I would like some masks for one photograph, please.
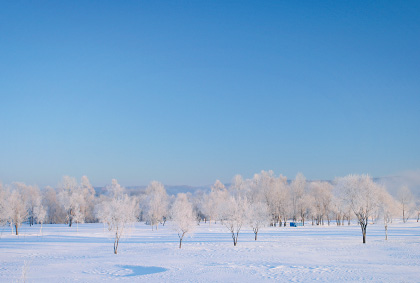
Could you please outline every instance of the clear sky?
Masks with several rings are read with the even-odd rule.
[[[420,168],[420,1],[92,1],[0,1],[0,180],[4,183],[19,181],[41,185],[56,185],[64,174],[79,178],[86,174],[95,186],[105,185],[116,177],[122,185],[144,185],[155,179],[167,184],[207,185],[218,179],[228,183],[236,173],[248,178],[259,171],[271,169],[292,179],[300,171],[309,179],[330,179],[352,173],[367,173],[377,177]]]

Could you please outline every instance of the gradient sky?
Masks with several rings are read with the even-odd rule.
[[[0,180],[4,183],[15,181],[55,186],[64,174],[79,178],[86,174],[95,186],[105,185],[116,177],[122,185],[144,185],[155,179],[167,184],[206,185],[218,179],[228,183],[236,173],[248,178],[259,171],[271,169],[292,179],[300,171],[309,179],[330,179],[352,173],[367,173],[377,177],[420,168],[420,1],[116,1],[0,1]]]

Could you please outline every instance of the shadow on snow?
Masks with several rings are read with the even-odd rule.
[[[163,272],[168,270],[168,269],[160,267],[150,266],[142,266],[124,265],[117,266],[127,270],[131,270],[131,273],[130,273],[126,275],[121,275],[124,277],[129,277],[136,276],[145,275]]]

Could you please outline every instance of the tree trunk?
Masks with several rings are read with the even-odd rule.
[[[117,231],[116,234],[114,244],[114,254],[117,254],[119,239]]]
[[[367,243],[366,242],[366,234],[367,222],[366,223],[362,223],[360,224],[361,226],[363,237],[363,244]],[[365,220],[367,221],[367,219]]]
[[[232,236],[234,244],[235,247],[237,244],[238,236],[239,232],[236,233],[236,236],[234,231],[233,233],[232,231]]]
[[[258,229],[254,228],[253,230],[254,230],[255,237],[255,241],[257,241],[257,239]]]
[[[405,208],[403,203],[403,223],[406,223],[407,220],[405,218]]]
[[[180,240],[179,244],[179,248],[181,249],[182,241],[184,236],[186,232],[183,232],[181,236],[178,234]]]
[[[386,235],[385,240],[387,240],[387,224],[385,224],[385,237]]]
[[[15,230],[17,236],[18,234],[18,226],[16,222],[15,224]]]

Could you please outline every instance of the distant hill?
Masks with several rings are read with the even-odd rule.
[[[373,178],[374,181],[385,186],[389,192],[395,197],[399,188],[406,184],[416,197],[420,198],[420,175],[419,171],[414,171],[408,174],[403,174],[399,176],[390,176]],[[169,196],[170,195],[175,195],[179,193],[189,193],[194,194],[195,192],[200,190],[207,194],[211,189],[211,185],[198,186],[182,185],[165,185],[165,188]],[[147,187],[148,186],[142,185],[144,186],[131,186],[125,187],[130,195],[139,195],[144,193]],[[104,187],[95,187],[95,190],[98,196],[99,195],[104,193]],[[332,183],[332,180],[321,180],[328,182]],[[232,184],[228,183],[224,185],[228,187]],[[316,180],[307,180],[307,182],[312,182]],[[292,180],[288,180],[289,185]]]

